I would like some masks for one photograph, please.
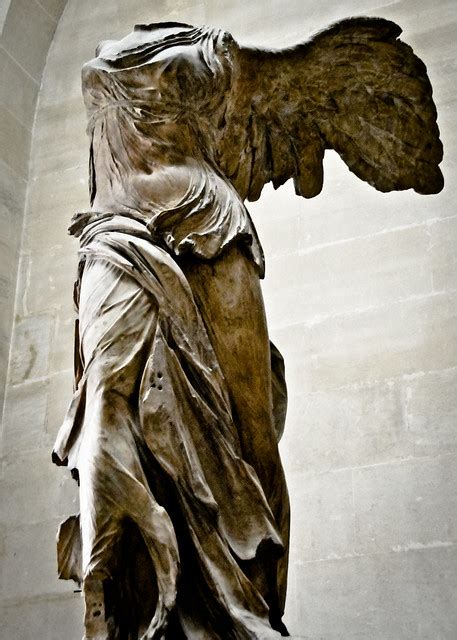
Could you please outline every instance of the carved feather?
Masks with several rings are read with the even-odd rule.
[[[431,87],[424,64],[416,57],[410,47],[397,39],[402,30],[392,22],[377,18],[352,18],[341,22],[320,33],[308,42],[291,49],[267,51],[235,46],[233,80],[223,127],[220,131],[216,155],[221,169],[231,180],[243,198],[254,200],[259,197],[264,184],[271,180],[275,188],[293,177],[297,193],[305,197],[313,197],[321,191],[323,179],[323,157],[326,148],[336,150],[353,173],[380,191],[413,189],[420,193],[438,193],[443,187],[443,177],[438,166],[443,156]]]

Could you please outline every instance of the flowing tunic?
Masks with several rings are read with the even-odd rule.
[[[211,159],[210,142],[199,137],[197,119],[220,109],[231,66],[223,33],[206,29],[191,29],[162,41],[94,60],[83,68],[84,96],[89,117],[91,210],[76,215],[70,230],[81,239],[80,270],[74,296],[79,313],[76,336],[76,391],[54,447],[54,462],[69,466],[80,483],[81,514],[79,525],[71,518],[61,528],[58,547],[60,576],[84,581],[90,575],[120,582],[113,609],[118,624],[129,620],[129,639],[144,631],[155,605],[154,632],[161,628],[157,618],[158,605],[177,610],[184,636],[205,640],[278,638],[268,622],[268,606],[244,568],[262,553],[279,559],[287,545],[253,467],[245,461],[231,405],[230,393],[190,287],[177,261],[185,254],[212,261],[237,243],[262,276],[263,256],[254,227],[240,197]],[[285,388],[281,356],[272,348],[275,426],[279,434],[284,422]],[[114,551],[125,544],[127,523],[133,523],[143,538],[131,534],[127,566],[118,567]],[[152,574],[159,590],[158,601],[146,602]],[[150,572],[138,569],[138,564],[150,566]],[[275,490],[279,500],[286,487]]]

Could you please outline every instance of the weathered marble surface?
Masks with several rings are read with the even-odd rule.
[[[325,30],[306,44],[275,52],[240,47],[227,32],[173,22],[138,26],[125,39],[100,42],[95,57],[82,70],[83,93],[88,117],[90,210],[75,214],[69,231],[80,238],[81,250],[75,294],[76,309],[75,394],[53,450],[53,461],[69,467],[80,488],[80,514],[65,520],[58,533],[59,576],[81,584],[85,603],[85,638],[272,638],[289,634],[282,621],[286,593],[289,532],[288,497],[277,444],[283,431],[287,396],[282,358],[269,342],[259,281],[264,275],[263,252],[243,200],[257,200],[266,182],[277,188],[292,177],[297,195],[312,198],[322,190],[324,149],[334,148],[357,176],[381,191],[413,189],[422,194],[438,193],[443,187],[442,152],[431,89],[424,65],[398,37],[401,31],[395,24],[382,19],[352,18]],[[345,478],[334,496],[340,508],[354,497]]]
[[[61,640],[82,638],[83,602],[71,584],[56,579],[54,536],[57,518],[73,511],[76,486],[60,470],[49,466],[49,451],[72,390],[72,282],[74,275],[77,243],[66,234],[68,220],[74,210],[87,207],[85,116],[80,96],[79,72],[102,34],[115,39],[125,34],[126,25],[168,19],[226,27],[241,43],[268,47],[292,45],[332,21],[351,15],[372,14],[394,20],[404,28],[404,38],[427,63],[446,151],[442,167],[448,183],[438,196],[422,197],[409,191],[381,194],[356,178],[333,152],[325,155],[325,188],[319,197],[306,201],[295,196],[291,180],[275,192],[267,184],[260,200],[249,206],[268,259],[263,289],[271,336],[286,357],[289,398],[288,421],[281,446],[292,503],[292,549],[286,619],[292,635],[315,639],[456,639],[457,623],[455,606],[455,510],[449,509],[456,491],[440,479],[455,469],[457,448],[454,433],[456,355],[453,256],[445,247],[456,243],[454,175],[456,162],[455,128],[457,4],[452,0],[403,0],[383,4],[376,0],[306,3],[301,0],[273,1],[203,0],[166,1],[69,0],[55,36],[44,74],[32,143],[30,186],[37,186],[41,195],[28,203],[25,233],[33,227],[32,244],[22,253],[16,317],[40,323],[43,312],[54,316],[54,332],[30,331],[29,338],[34,349],[49,354],[38,413],[29,412],[30,388],[36,394],[35,379],[9,383],[3,447],[4,455],[0,485],[2,508],[2,632],[7,638]],[[331,488],[344,480],[338,495],[351,495],[352,477],[341,470],[376,469],[379,490],[395,498],[390,488],[395,469],[404,466],[408,495],[398,503],[409,518],[399,521],[394,551],[388,544],[389,519],[379,518],[380,533],[387,545],[362,557],[354,544],[354,512],[350,499],[336,504]],[[304,288],[287,286],[293,271],[287,265],[303,259],[308,266],[313,255],[313,270],[322,282],[312,297],[322,310],[316,315],[310,302],[310,279],[303,274]],[[431,459],[441,471],[430,485],[431,507],[412,492],[422,468],[428,474]],[[366,239],[377,248],[377,265],[370,253],[359,253],[360,266],[350,260],[351,245],[357,248]],[[8,518],[12,485],[34,510],[14,505],[14,523]],[[37,531],[42,529],[47,542],[37,555]],[[409,247],[404,231],[409,228],[415,243]],[[56,194],[54,184],[66,185]],[[392,267],[383,268],[384,255]],[[372,492],[374,506],[380,492]],[[27,582],[37,585],[32,594]],[[13,594],[7,586],[18,584]],[[420,254],[421,238],[427,237]],[[19,439],[27,446],[18,450]],[[14,356],[17,363],[27,355]]]

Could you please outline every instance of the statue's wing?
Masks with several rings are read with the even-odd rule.
[[[275,188],[293,176],[297,193],[308,198],[321,192],[323,178],[323,158],[325,149],[335,149],[353,173],[380,191],[412,189],[423,194],[438,193],[443,187],[443,177],[438,166],[442,158],[442,147],[436,122],[436,111],[425,66],[414,54],[409,46],[397,39],[402,30],[392,22],[377,18],[353,18],[343,21],[320,33],[308,42],[291,49],[267,51],[235,46],[233,57],[233,81],[225,112],[219,123],[219,136],[216,146],[216,162],[244,199],[257,200],[266,182],[272,181]]]

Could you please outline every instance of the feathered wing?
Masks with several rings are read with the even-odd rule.
[[[431,87],[424,64],[416,57],[410,47],[397,39],[402,30],[392,22],[377,18],[350,18],[320,33],[311,40],[292,49],[265,51],[235,46],[233,56],[233,84],[216,142],[216,160],[223,173],[231,180],[243,199],[257,200],[266,182],[272,181],[275,188],[293,176],[297,193],[307,198],[316,196],[323,188],[323,158],[325,149],[334,149],[357,176],[381,191],[412,189],[423,194],[438,193],[443,187],[443,177],[438,166],[443,156]]]

